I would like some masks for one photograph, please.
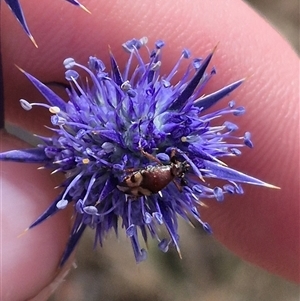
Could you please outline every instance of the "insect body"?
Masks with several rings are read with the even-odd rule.
[[[171,154],[171,160],[170,164],[164,165],[155,157],[149,154],[142,150],[142,154],[148,158],[158,163],[158,165],[150,165],[142,169],[136,171],[126,176],[124,180],[117,186],[119,190],[125,193],[134,197],[145,196],[149,196],[152,194],[158,193],[160,191],[173,181],[180,192],[181,190],[181,186],[186,184],[185,183],[184,177],[189,168],[189,164],[185,161],[181,162],[175,160],[175,149]],[[180,184],[175,180],[180,178]]]

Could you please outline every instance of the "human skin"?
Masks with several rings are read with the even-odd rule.
[[[299,59],[285,40],[265,21],[241,1],[196,0],[192,1],[148,0],[141,2],[132,0],[120,1],[91,0],[83,3],[92,11],[89,15],[65,2],[45,0],[38,6],[32,0],[22,3],[28,23],[39,47],[35,49],[6,6],[2,4],[1,40],[6,104],[6,120],[35,133],[46,133],[42,126],[48,122],[49,117],[47,112],[38,108],[26,113],[20,108],[18,100],[22,98],[39,103],[42,98],[21,72],[15,68],[14,63],[44,82],[63,81],[64,70],[61,63],[65,57],[71,56],[81,63],[85,63],[89,55],[96,55],[108,64],[108,44],[121,65],[127,58],[120,46],[125,41],[134,37],[148,36],[150,45],[159,38],[166,42],[163,55],[163,69],[168,70],[176,62],[183,48],[188,47],[194,56],[205,56],[218,44],[212,63],[217,69],[217,74],[208,85],[205,92],[211,92],[243,77],[247,77],[247,81],[222,104],[233,98],[247,109],[247,113],[237,121],[242,131],[251,131],[255,146],[253,150],[245,150],[242,157],[225,161],[232,167],[282,188],[278,190],[244,185],[245,194],[241,196],[227,196],[222,204],[212,201],[206,202],[210,207],[200,209],[203,220],[209,222],[214,232],[214,237],[240,257],[288,280],[299,282],[299,113],[298,105],[299,89]],[[34,300],[45,300],[56,285],[49,286],[55,277],[61,278],[63,273],[57,276],[58,263],[68,236],[71,211],[61,212],[21,237],[17,237],[47,206],[55,196],[53,188],[60,181],[46,171],[35,170],[37,166],[5,162],[1,164],[2,188],[1,192],[2,212],[1,220],[2,242],[1,248],[2,256],[2,300],[26,300],[38,295]],[[3,132],[0,141],[3,150],[19,148],[25,144]]]

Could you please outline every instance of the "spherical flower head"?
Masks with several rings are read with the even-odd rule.
[[[29,228],[36,226],[50,216],[70,205],[74,207],[75,215],[73,226],[67,246],[61,260],[61,265],[67,260],[87,226],[95,229],[95,243],[102,245],[104,236],[112,229],[117,233],[119,228],[124,229],[131,242],[136,262],[145,261],[147,254],[141,245],[141,240],[147,241],[149,236],[157,240],[159,248],[165,253],[170,246],[175,246],[179,254],[178,216],[188,221],[198,221],[208,233],[212,232],[208,224],[201,219],[199,209],[205,199],[214,199],[219,202],[223,201],[225,194],[243,193],[240,183],[246,183],[271,187],[271,185],[230,168],[222,160],[228,156],[237,156],[241,154],[240,148],[244,146],[253,147],[248,131],[241,137],[234,135],[239,126],[229,121],[214,126],[211,122],[227,114],[239,116],[245,112],[244,107],[236,107],[234,102],[230,100],[226,107],[214,112],[206,113],[207,109],[238,87],[244,80],[240,80],[204,97],[202,91],[208,81],[215,73],[215,69],[206,72],[214,51],[204,59],[193,59],[180,80],[175,83],[173,78],[183,60],[189,59],[190,55],[189,50],[184,50],[174,68],[166,75],[161,74],[161,53],[165,42],[157,41],[153,50],[149,50],[146,45],[147,38],[129,40],[122,45],[130,57],[122,73],[113,55],[110,51],[110,70],[107,70],[104,63],[96,57],[89,58],[87,67],[80,64],[70,57],[63,62],[66,69],[65,78],[71,83],[67,92],[69,99],[67,103],[29,73],[23,72],[45,97],[50,104],[30,103],[23,99],[19,102],[26,111],[36,105],[45,107],[50,111],[53,137],[40,137],[44,143],[33,149],[11,151],[0,154],[0,159],[24,162],[39,162],[56,172],[62,172],[65,176],[65,180],[61,185],[62,191],[50,206]],[[224,179],[223,187],[210,187],[210,178]],[[162,236],[160,227],[165,227],[168,235]],[[77,73],[79,69],[87,74],[86,79]],[[147,55],[147,61],[143,60],[142,48]]]

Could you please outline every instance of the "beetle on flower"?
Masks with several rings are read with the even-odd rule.
[[[178,215],[187,220],[193,219],[198,221],[208,233],[212,232],[210,226],[202,220],[198,209],[206,198],[212,198],[222,202],[225,194],[243,193],[240,183],[245,183],[276,188],[274,186],[230,168],[221,159],[227,156],[237,156],[241,154],[240,148],[244,146],[252,147],[249,131],[242,137],[238,137],[233,134],[238,128],[236,124],[227,121],[215,127],[210,122],[226,114],[241,115],[246,111],[243,107],[236,107],[232,100],[225,108],[209,113],[205,111],[240,85],[244,79],[235,82],[211,94],[204,96],[200,93],[215,71],[207,72],[207,68],[212,57],[213,51],[204,60],[194,59],[183,76],[176,84],[171,84],[182,60],[190,58],[189,50],[185,50],[169,74],[164,76],[160,75],[161,53],[164,41],[156,41],[154,50],[150,51],[146,46],[147,38],[130,40],[122,45],[129,54],[129,59],[122,73],[114,57],[110,52],[111,71],[107,72],[103,62],[95,57],[90,57],[86,68],[70,57],[64,61],[66,70],[65,76],[70,84],[70,89],[66,89],[69,99],[67,103],[33,76],[22,70],[28,78],[44,96],[49,104],[31,103],[21,98],[20,103],[25,110],[29,110],[34,106],[42,106],[50,110],[53,137],[39,137],[43,143],[32,149],[8,151],[0,154],[0,160],[33,163],[41,163],[46,167],[65,174],[65,180],[61,185],[62,191],[49,207],[29,228],[34,227],[71,203],[76,213],[70,237],[61,260],[61,266],[68,259],[87,226],[95,229],[95,243],[102,245],[106,233],[112,229],[117,233],[119,227],[124,228],[131,241],[136,261],[140,262],[146,259],[147,254],[140,244],[140,236],[146,243],[149,235],[158,241],[158,247],[165,253],[170,246],[175,246],[179,254]],[[83,69],[88,75],[90,83],[83,84],[75,68]],[[210,178],[217,178],[226,181],[222,187],[210,187]],[[145,62],[140,53],[140,48],[147,48],[149,61]],[[163,238],[158,230],[163,226],[167,229],[168,236]],[[131,75],[129,74],[135,58],[137,63]]]

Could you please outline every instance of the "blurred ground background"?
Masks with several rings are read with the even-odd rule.
[[[180,227],[182,259],[181,261],[174,250],[164,254],[157,250],[156,243],[149,246],[149,260],[136,266],[129,241],[123,235],[117,240],[113,233],[106,239],[104,247],[93,250],[93,231],[87,232],[80,244],[77,255],[77,268],[73,270],[52,298],[51,301],[171,301],[288,301],[299,301],[299,287],[242,261],[223,247],[211,237],[204,234],[201,229],[194,229],[183,223]],[[288,39],[299,54],[299,0],[247,0],[250,4],[270,21],[278,31]]]

